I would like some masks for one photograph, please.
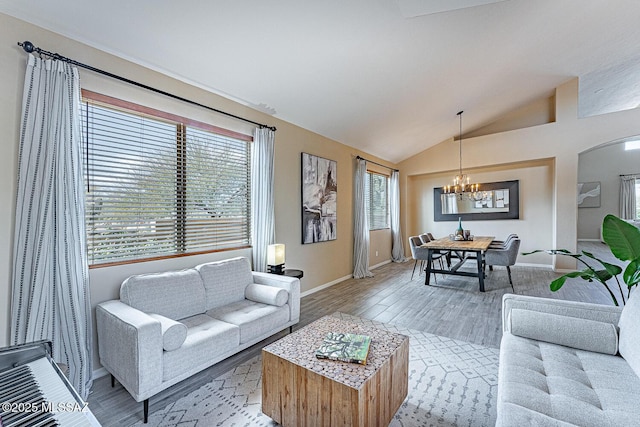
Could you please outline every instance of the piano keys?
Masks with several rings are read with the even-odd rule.
[[[0,349],[0,427],[46,427],[50,426],[71,427],[95,427],[101,425],[51,358],[51,342],[41,341],[36,343],[27,344]]]

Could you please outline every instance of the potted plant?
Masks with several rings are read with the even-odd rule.
[[[622,305],[626,302],[619,276],[622,272],[622,279],[627,287],[627,299],[632,288],[640,282],[640,229],[610,214],[605,216],[602,227],[603,233],[603,239],[608,246],[612,254],[618,259],[629,263],[624,270],[620,266],[608,263],[598,258],[589,252],[573,253],[565,249],[537,250],[522,254],[527,255],[539,252],[545,252],[551,255],[560,255],[572,257],[585,266],[583,270],[567,273],[551,282],[550,289],[555,292],[561,288],[568,278],[580,278],[589,282],[597,281],[605,287],[616,306],[620,305],[611,288],[610,280],[614,278],[622,299]],[[587,257],[599,263],[602,268],[591,266],[582,257]]]

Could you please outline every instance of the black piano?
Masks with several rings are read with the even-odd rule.
[[[100,426],[100,424],[51,357],[51,344],[48,340],[33,343],[13,346],[0,349],[0,427],[33,427],[58,426],[63,427]]]

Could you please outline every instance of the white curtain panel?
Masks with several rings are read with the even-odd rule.
[[[267,272],[267,248],[269,244],[275,243],[274,185],[274,158],[275,132],[267,128],[255,128],[251,162],[251,225],[253,256],[253,270],[260,272]]]
[[[80,100],[79,76],[76,68],[62,61],[44,60],[29,54],[24,88],[20,137],[18,183],[15,224],[11,319],[11,344],[16,345],[43,339],[52,341],[54,361],[68,365],[70,381],[82,397],[86,400],[92,384],[92,335],[86,247],[83,171],[79,108]]]
[[[374,276],[369,270],[369,235],[368,212],[365,197],[365,185],[367,169],[367,164],[365,160],[361,159],[356,159],[356,165],[354,191],[354,266],[353,277],[357,279]]]
[[[620,195],[620,217],[623,219],[636,219],[636,195],[635,188],[636,176],[621,176]]]
[[[390,223],[392,238],[392,262],[404,262],[408,260],[405,258],[403,240],[400,222],[400,197],[399,172],[394,170],[391,174],[390,183]]]

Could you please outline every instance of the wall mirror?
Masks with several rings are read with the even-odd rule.
[[[455,194],[445,194],[442,186],[434,189],[434,221],[456,221],[460,218],[467,221],[472,220],[486,220],[519,219],[519,180],[478,184],[480,188],[476,197],[472,199],[464,195],[460,197]]]

